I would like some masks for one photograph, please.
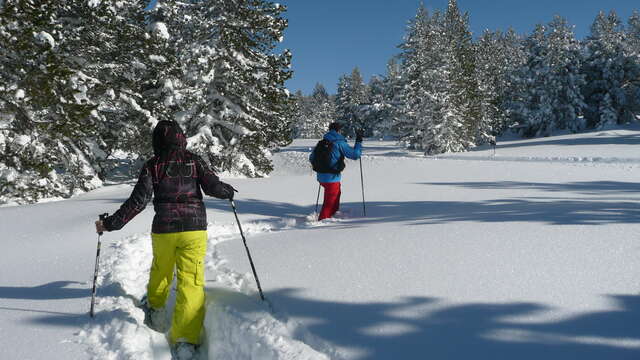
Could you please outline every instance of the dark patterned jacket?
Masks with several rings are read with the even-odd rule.
[[[204,205],[202,192],[208,195],[223,199],[230,198],[233,190],[230,186],[222,182],[200,157],[186,150],[186,139],[182,131],[177,123],[168,121],[160,121],[154,130],[153,139],[154,152],[155,156],[146,162],[141,171],[137,183],[130,196],[116,213],[106,218],[103,223],[108,231],[119,230],[144,209],[153,196],[155,214],[152,227],[152,233],[164,233],[203,230],[207,229],[206,209]]]

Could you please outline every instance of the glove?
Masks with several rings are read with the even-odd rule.
[[[95,222],[96,232],[97,233],[100,235],[104,234],[103,233],[103,232],[108,231],[104,223],[104,220],[109,216],[108,213],[104,213],[100,215],[99,216],[99,220],[98,220]]]
[[[106,231],[107,231],[102,220],[97,220],[95,223],[96,229],[96,233],[98,233],[100,234]]]
[[[362,142],[363,140],[364,130],[360,129],[361,130],[356,130],[356,142]]]
[[[231,200],[233,200],[234,196],[234,192],[238,192],[237,191],[234,187],[229,184],[225,183],[221,184],[220,194],[221,198]]]

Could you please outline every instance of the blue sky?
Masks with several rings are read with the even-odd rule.
[[[373,74],[384,74],[387,61],[398,52],[397,45],[401,43],[407,23],[415,14],[420,0],[281,0],[276,1],[289,7],[285,17],[289,19],[289,24],[282,47],[292,49],[294,77],[286,83],[290,91],[302,90],[306,95],[311,92],[316,82],[322,83],[330,93],[334,93],[338,79],[341,75],[350,73],[357,65],[367,82]],[[599,10],[614,10],[626,21],[634,9],[640,9],[640,0],[458,0],[459,7],[470,14],[471,28],[475,36],[487,29],[506,29],[511,25],[519,33],[530,32],[537,23],[547,23],[557,14],[564,16],[575,28],[578,39],[588,35],[590,26]],[[424,0],[427,9],[446,9],[447,0]]]

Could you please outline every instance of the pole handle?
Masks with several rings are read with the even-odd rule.
[[[104,221],[109,215],[108,213],[104,213],[99,215],[99,219],[100,221]],[[98,235],[103,235],[103,232],[99,232]]]

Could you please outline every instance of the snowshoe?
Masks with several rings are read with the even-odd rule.
[[[154,330],[163,333],[169,330],[169,325],[165,308],[155,309],[151,307],[149,303],[146,294],[140,301],[140,307],[144,312],[145,316],[144,320],[144,324],[150,328]]]
[[[171,347],[171,354],[173,360],[192,360],[198,358],[198,346],[190,343],[184,342],[179,342]]]

